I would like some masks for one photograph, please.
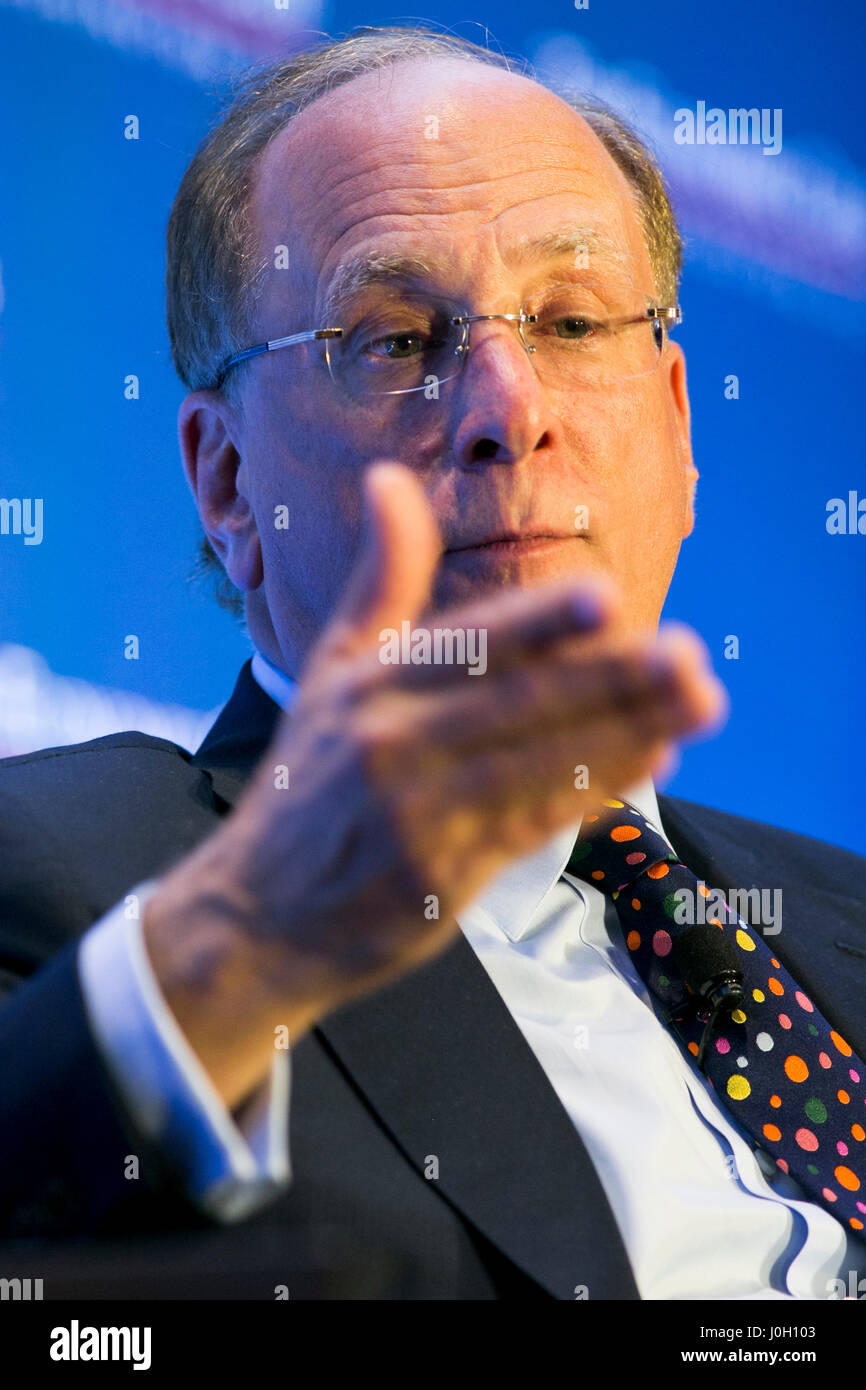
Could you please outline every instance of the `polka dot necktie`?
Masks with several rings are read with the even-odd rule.
[[[725,904],[722,917],[705,915],[711,890],[680,862],[665,838],[630,804],[607,798],[596,815],[585,816],[566,872],[597,887],[614,900],[630,956],[652,995],[664,1006],[666,1020],[688,1051],[701,1065],[720,1100],[785,1173],[797,1180],[809,1195],[855,1232],[863,1232],[866,1212],[866,1065],[820,1012],[766,945],[763,937]],[[701,989],[687,985],[689,946],[683,935],[705,917],[710,928],[720,929],[729,940],[719,948],[743,974],[739,1007],[714,1014]],[[716,939],[708,932],[711,949]]]

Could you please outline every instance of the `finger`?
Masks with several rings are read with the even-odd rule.
[[[669,741],[663,736],[653,740],[611,717],[582,739],[565,729],[531,739],[526,745],[499,747],[470,764],[466,761],[455,764],[438,788],[407,785],[396,816],[403,842],[417,859],[417,872],[429,874],[429,882],[460,895],[462,903],[470,902],[486,881],[514,859],[530,854],[568,826],[576,836],[579,819],[605,796],[623,796],[650,776],[654,767],[668,755]],[[576,766],[589,768],[589,786],[575,785]],[[439,816],[430,815],[434,804]]]
[[[423,489],[410,470],[395,461],[371,465],[364,477],[365,519],[359,555],[344,595],[311,656],[308,670],[330,659],[351,657],[378,642],[380,630],[397,625],[404,619],[414,620],[428,603],[434,575],[443,548],[435,519]]]
[[[400,640],[383,634],[379,645],[382,664],[399,664],[398,681],[408,687],[448,685],[461,676],[469,664],[478,665],[480,653],[484,670],[503,670],[562,639],[600,633],[614,621],[618,607],[617,591],[607,577],[594,575],[555,581],[528,589],[516,589],[414,622],[403,613],[390,627]],[[412,625],[406,640],[402,624],[407,621]],[[425,657],[425,647],[434,659]]]
[[[421,776],[438,763],[502,742],[524,739],[563,723],[578,731],[611,713],[652,730],[656,727],[656,707],[669,707],[680,735],[707,730],[723,716],[727,704],[724,689],[706,665],[703,646],[687,629],[663,632],[656,641],[646,638],[617,639],[604,650],[587,654],[573,643],[563,643],[540,658],[504,673],[455,681],[450,687],[408,691],[400,687],[381,691],[358,715],[358,729],[368,748],[375,749],[377,736],[395,760],[409,758]]]
[[[504,743],[486,748],[475,757],[456,760],[439,778],[439,793],[443,806],[488,808],[495,813],[504,806],[522,807],[536,811],[550,799],[564,795],[576,816],[586,800],[623,791],[636,770],[643,779],[673,742],[682,737],[682,719],[669,709],[657,708],[654,718],[631,719],[623,712],[600,716],[578,730],[563,724],[537,733],[519,743]],[[575,769],[586,769],[586,776],[578,778]]]

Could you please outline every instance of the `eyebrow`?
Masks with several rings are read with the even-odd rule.
[[[324,297],[321,320],[327,324],[334,323],[356,297],[371,287],[405,284],[427,278],[436,278],[442,267],[433,259],[418,255],[405,255],[371,252],[342,261],[336,269]],[[535,259],[554,260],[585,251],[588,257],[597,257],[621,267],[628,263],[630,257],[604,233],[595,228],[570,224],[539,235],[526,234],[511,246],[507,253],[509,259],[519,264]]]

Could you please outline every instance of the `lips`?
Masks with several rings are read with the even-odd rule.
[[[521,545],[529,545],[534,543],[574,539],[575,533],[566,534],[560,533],[542,532],[538,533],[506,533],[477,540],[471,540],[448,548],[448,553],[456,553],[468,550],[492,549],[509,547],[514,548]]]

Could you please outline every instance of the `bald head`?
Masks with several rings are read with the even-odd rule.
[[[273,138],[259,161],[250,206],[263,260],[271,263],[276,244],[291,247],[291,275],[272,274],[262,305],[267,332],[289,311],[322,314],[335,307],[328,290],[340,268],[372,254],[384,255],[396,249],[449,273],[450,287],[464,296],[473,289],[490,306],[525,290],[533,269],[522,247],[533,224],[583,230],[582,244],[600,275],[617,267],[653,296],[657,289],[632,187],[584,118],[557,95],[519,74],[450,57],[406,61],[360,75],[310,104]],[[564,241],[561,257],[573,261],[578,248]]]

